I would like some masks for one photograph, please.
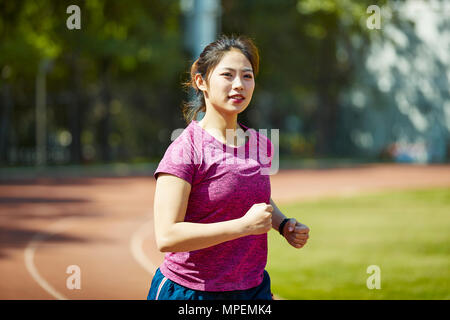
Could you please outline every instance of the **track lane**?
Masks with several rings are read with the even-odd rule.
[[[28,181],[24,183],[0,184],[0,227],[2,231],[0,249],[0,299],[49,299],[56,298],[40,287],[25,266],[24,252],[36,235],[41,234],[40,242],[34,246],[33,261],[38,274],[53,288],[63,296],[72,299],[146,299],[152,275],[151,271],[162,262],[163,255],[156,250],[151,214],[155,184],[153,177],[140,178],[107,178]],[[271,178],[272,186],[272,197],[277,204],[332,195],[348,196],[363,192],[437,186],[450,186],[450,166],[371,165],[350,169],[315,170],[295,170],[281,171]],[[82,290],[69,290],[65,287],[67,276],[66,267],[73,264],[81,266]],[[57,232],[52,231],[53,224],[70,217],[72,222],[68,228]]]

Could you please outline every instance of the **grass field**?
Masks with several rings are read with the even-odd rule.
[[[310,237],[307,245],[302,249],[294,249],[273,230],[269,234],[269,257],[267,269],[271,276],[273,293],[287,299],[450,299],[450,188],[435,188],[431,189],[408,191],[392,191],[352,197],[329,198],[287,205],[278,205],[286,216],[293,217],[311,228]],[[371,275],[366,270],[371,265],[377,265],[380,269],[381,289],[368,289],[366,282]]]

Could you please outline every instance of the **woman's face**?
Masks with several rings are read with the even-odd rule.
[[[220,112],[231,113],[239,113],[245,110],[249,104],[251,100],[255,85],[254,75],[252,69],[252,65],[246,57],[240,50],[233,49],[224,54],[224,55],[219,63],[209,75],[208,87],[201,81],[200,89],[204,91],[205,99],[208,106],[208,101],[214,108]]]

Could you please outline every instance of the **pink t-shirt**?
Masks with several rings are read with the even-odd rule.
[[[246,143],[235,148],[222,143],[198,125],[198,121],[193,120],[168,147],[154,174],[155,179],[160,172],[170,173],[191,183],[191,190],[184,221],[199,223],[209,223],[225,221],[242,217],[256,203],[270,203],[271,190],[269,173],[273,152],[273,145],[265,135],[241,125],[249,137]],[[221,291],[244,290],[257,286],[263,281],[263,273],[267,260],[267,234],[242,237],[203,249],[187,252],[171,252],[166,254],[160,270],[164,276],[179,284],[192,289],[206,291]]]

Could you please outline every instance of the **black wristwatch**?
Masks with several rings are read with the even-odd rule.
[[[285,218],[281,223],[279,226],[278,230],[281,235],[283,236],[283,229],[286,223],[290,220],[289,218]]]

